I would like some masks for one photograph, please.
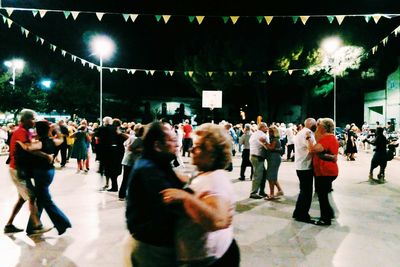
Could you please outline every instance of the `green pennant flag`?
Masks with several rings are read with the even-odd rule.
[[[146,75],[148,75],[149,71],[147,70],[145,70]]]
[[[36,42],[39,42],[39,38],[40,37],[36,36]]]
[[[187,76],[188,75],[188,71],[184,71],[184,76]]]
[[[188,18],[191,24],[195,19],[195,16],[188,16]]]
[[[155,15],[157,22],[159,22],[161,20],[162,16],[160,15]]]
[[[222,18],[225,24],[228,22],[229,18],[229,16],[223,16]]]
[[[25,29],[22,27],[20,27],[22,35],[23,34],[25,34]]]
[[[294,24],[298,21],[299,17],[300,16],[292,16],[292,19]]]
[[[68,19],[69,15],[70,17],[71,12],[69,11],[63,11],[65,18],[66,19]]]
[[[166,69],[164,72],[167,77],[169,73]]]
[[[127,22],[129,18],[129,14],[122,14],[123,18],[124,18],[125,22]]]
[[[38,13],[38,10],[32,10],[32,13],[35,18]]]
[[[327,16],[327,20],[328,19],[330,24],[332,24],[332,23],[334,20],[334,16]]]
[[[262,22],[264,18],[263,16],[258,16],[256,17],[259,23],[263,23]]]
[[[373,17],[369,16],[365,16],[365,21],[368,23],[371,19]]]
[[[6,17],[3,16],[2,19],[3,17],[3,22],[6,23]]]

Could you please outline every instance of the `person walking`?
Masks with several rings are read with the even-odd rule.
[[[369,181],[373,182],[373,172],[375,168],[379,166],[380,168],[378,176],[379,182],[380,183],[384,183],[385,171],[385,169],[387,165],[387,139],[384,135],[384,128],[379,126],[376,130],[376,134],[374,139],[370,141],[366,138],[365,141],[375,146],[374,153],[374,154],[371,160],[369,175]]]
[[[245,171],[247,167],[251,167],[251,171],[250,180],[252,180],[253,176],[253,167],[250,161],[250,145],[249,141],[252,133],[251,132],[251,125],[249,124],[245,124],[244,131],[244,132],[241,136],[239,142],[239,146],[243,146],[242,155],[242,159],[240,172],[240,176],[239,180],[244,181],[245,179]]]

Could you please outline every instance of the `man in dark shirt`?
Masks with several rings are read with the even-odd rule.
[[[171,162],[174,158],[176,150],[176,136],[170,125],[166,123],[154,122],[150,126],[143,140],[143,156],[137,160],[129,179],[126,214],[127,226],[136,243],[132,252],[131,257],[133,266],[168,266],[177,266],[174,245],[174,233],[176,214],[173,207],[164,205],[160,192],[165,189],[170,188],[182,188],[183,184],[176,175],[172,169]]]

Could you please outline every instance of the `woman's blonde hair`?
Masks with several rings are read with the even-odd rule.
[[[200,171],[211,171],[219,169],[224,169],[228,166],[232,159],[231,154],[231,141],[226,130],[221,126],[210,123],[206,123],[201,125],[196,129],[195,133],[201,149],[201,153],[207,153],[210,157],[210,162],[205,166],[198,166]]]
[[[269,130],[272,130],[273,134],[274,137],[279,138],[280,136],[278,128],[274,125],[273,125],[269,127]]]
[[[335,124],[333,120],[330,118],[320,118],[318,121],[319,123],[324,129],[326,133],[334,133],[335,128]]]

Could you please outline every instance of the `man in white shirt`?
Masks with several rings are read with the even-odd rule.
[[[256,199],[260,199],[266,196],[265,191],[264,193],[265,185],[264,175],[265,169],[264,164],[266,151],[263,145],[260,140],[260,139],[269,141],[269,137],[266,133],[268,130],[267,123],[261,122],[258,126],[258,130],[252,134],[249,140],[250,148],[250,161],[253,167],[253,174],[252,187],[250,195],[250,198]]]
[[[305,127],[300,131],[297,134],[294,139],[295,151],[295,156],[296,172],[299,179],[300,185],[300,192],[297,200],[295,209],[292,216],[295,220],[308,223],[314,223],[309,214],[309,210],[311,205],[312,200],[313,186],[313,182],[312,155],[308,149],[308,139],[312,139],[311,140],[314,145],[316,143],[314,135],[316,128],[316,120],[312,118],[307,118],[304,123]]]

